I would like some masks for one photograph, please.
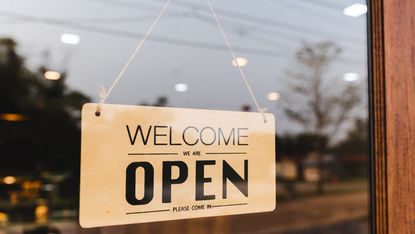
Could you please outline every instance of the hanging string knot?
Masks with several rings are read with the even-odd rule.
[[[269,109],[265,107],[263,108],[259,108],[258,111],[259,112],[261,113],[265,124],[266,123],[267,123],[266,115],[265,115],[267,110]]]
[[[118,82],[123,76],[131,62],[132,62],[134,58],[140,50],[144,43],[160,20],[162,16],[168,7],[171,1],[172,0],[166,0],[165,4],[164,5],[157,16],[144,35],[139,41],[135,49],[131,55],[113,83],[108,90],[104,94],[98,106],[97,105],[96,115],[99,116],[101,112],[101,108],[112,91]]]

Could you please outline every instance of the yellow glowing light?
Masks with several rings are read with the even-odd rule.
[[[12,176],[7,176],[3,178],[3,182],[6,184],[14,184],[16,182],[16,178]]]
[[[2,212],[0,212],[0,224],[3,224],[7,223],[9,219],[7,214]]]
[[[47,205],[45,204],[40,204],[35,208],[35,212],[36,220],[38,223],[46,223],[48,221],[49,209]]]
[[[19,121],[23,121],[27,119],[27,117],[25,115],[13,113],[3,113],[5,114],[0,114],[0,120],[9,121],[14,121],[12,122]]]
[[[59,80],[61,78],[61,74],[59,72],[55,71],[48,70],[50,71],[46,71],[44,74],[44,78],[50,80]]]
[[[248,59],[246,58],[241,57],[237,57],[235,61],[235,59],[232,60],[232,65],[236,67],[239,65],[239,67],[243,67],[247,65],[248,63]]]

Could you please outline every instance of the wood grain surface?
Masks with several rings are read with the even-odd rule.
[[[206,110],[163,107],[135,106],[103,104],[100,116],[95,115],[98,104],[88,103],[83,106],[82,113],[81,171],[80,194],[80,222],[82,227],[92,227],[127,224],[239,214],[243,214],[273,211],[276,207],[275,160],[275,120],[273,114],[265,113],[266,123],[260,113]]]
[[[384,43],[383,20],[383,0],[371,0],[370,5],[369,20],[370,52],[369,54],[371,58],[369,62],[370,66],[370,83],[371,93],[370,98],[371,106],[372,130],[373,138],[372,147],[373,151],[372,174],[372,178],[374,181],[374,186],[372,189],[372,213],[374,217],[372,229],[381,234],[387,233],[388,222],[387,181],[386,134],[386,122],[385,118],[386,114],[385,89],[384,56]]]
[[[376,233],[415,233],[415,227],[415,99],[415,40],[415,1],[411,0],[394,1],[390,0],[371,0],[370,21],[370,34],[371,76],[373,127],[374,139],[373,143],[374,163],[374,212]]]

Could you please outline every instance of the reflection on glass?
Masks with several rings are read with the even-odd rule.
[[[237,61],[232,60],[205,3],[184,0],[173,2],[152,35],[108,100],[112,103],[244,111],[255,111],[246,89],[238,76],[237,65],[243,67],[258,101],[276,116],[277,136],[277,208],[274,212],[91,229],[87,233],[138,233],[368,233],[368,145],[366,37],[366,5],[364,1],[291,1],[287,0],[237,1],[212,1],[238,57]],[[99,102],[99,86],[108,87],[123,65],[138,39],[154,18],[164,1],[46,1],[6,0],[0,11],[0,130],[0,232],[19,233],[34,231],[57,233],[64,230],[74,233],[81,231],[77,221],[78,209],[80,130],[80,111],[83,104],[90,101]]]
[[[80,36],[75,34],[73,34],[65,33],[61,35],[61,42],[65,44],[76,45],[80,42]]]

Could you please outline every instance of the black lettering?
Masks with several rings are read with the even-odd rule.
[[[185,128],[182,135],[183,140],[187,145],[192,146],[193,146],[197,144],[199,140],[198,139],[193,143],[188,143],[190,142],[186,141],[185,134],[188,129],[195,129],[197,133],[199,132],[197,128],[192,126],[188,126],[190,127]]]
[[[130,130],[128,125],[126,125],[127,130],[131,145],[134,145],[135,143],[138,131],[140,131],[140,134],[143,141],[144,145],[146,145],[149,137],[152,126],[150,126],[147,132],[145,139],[142,130],[141,125],[138,125],[137,127],[133,139],[131,136]]]
[[[162,190],[162,203],[170,203],[171,201],[171,188],[172,184],[180,184],[187,180],[188,174],[188,168],[186,164],[184,162],[180,161],[164,161],[163,164],[162,181],[163,179],[162,185],[163,189]],[[179,168],[179,174],[178,178],[174,179],[172,179],[172,167],[175,166]]]
[[[157,137],[160,136],[167,136],[167,134],[158,134],[157,131],[158,128],[168,128],[168,126],[154,126],[154,145],[167,145],[167,143],[157,143]]]
[[[205,195],[204,192],[204,184],[212,182],[212,178],[210,177],[204,177],[204,169],[205,165],[214,165],[216,164],[215,160],[204,160],[202,161],[196,161],[196,201],[203,200],[213,200],[215,199],[215,195]]]
[[[211,127],[205,127],[201,129],[200,134],[200,138],[201,142],[205,145],[210,145],[214,144],[214,143],[216,140],[216,131]],[[213,134],[214,137],[212,142],[210,143],[206,143],[203,139],[203,133],[204,133],[206,129],[208,129],[212,130]]]
[[[172,145],[183,145],[180,143],[173,143],[172,140],[173,137],[171,136],[173,135],[172,132],[172,127],[170,127],[169,130],[169,144]]]
[[[248,160],[244,160],[244,178],[240,177],[238,173],[224,160],[223,161],[223,185],[222,198],[225,199],[227,198],[227,180],[228,180],[236,186],[240,192],[241,192],[246,196],[244,197],[248,197]]]
[[[126,170],[126,199],[129,204],[134,205],[142,205],[147,204],[153,199],[154,191],[154,170],[151,164],[147,162],[134,162],[129,164]],[[138,167],[144,168],[144,194],[143,198],[139,199],[136,198],[136,172]]]
[[[240,138],[247,138],[249,136],[245,135],[241,135],[241,132],[239,131],[244,130],[248,130],[248,128],[238,128],[237,131],[238,145],[248,146],[247,145],[249,144],[245,143],[240,143],[240,139],[241,140]]]
[[[232,144],[235,145],[235,130],[233,127],[232,129],[227,140],[226,139],[222,130],[222,128],[219,128],[218,137],[218,145],[220,145],[221,140],[221,136],[223,137],[225,144],[225,145],[229,145],[228,144],[232,136],[233,143],[232,141]]]

